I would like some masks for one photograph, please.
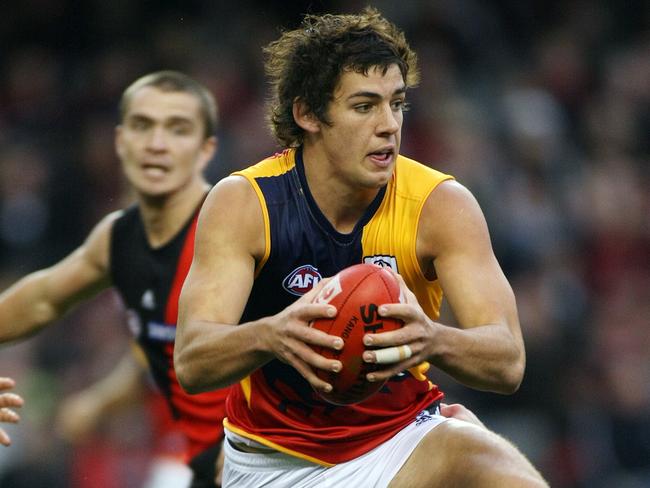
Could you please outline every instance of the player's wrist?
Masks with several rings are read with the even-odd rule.
[[[248,338],[246,339],[249,345],[250,350],[253,352],[272,359],[275,355],[275,351],[273,337],[275,333],[275,329],[274,322],[275,316],[271,317],[266,317],[249,324],[250,326],[250,333]]]

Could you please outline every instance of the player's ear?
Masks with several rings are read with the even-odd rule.
[[[296,124],[306,131],[312,133],[318,132],[320,128],[320,121],[313,113],[308,105],[300,98],[296,98],[293,103],[293,116]]]
[[[218,145],[218,140],[216,136],[212,136],[205,139],[202,145],[201,149],[200,162],[199,160],[200,171],[203,171],[208,164],[212,159],[216,153]]]
[[[123,126],[119,125],[115,127],[115,135],[114,142],[115,150],[120,159],[123,157],[123,153],[122,136],[122,127]]]

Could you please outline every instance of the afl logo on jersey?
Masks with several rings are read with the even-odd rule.
[[[322,277],[317,268],[311,265],[303,265],[294,270],[284,279],[282,284],[284,289],[290,293],[297,296],[302,296],[311,290],[322,278]]]

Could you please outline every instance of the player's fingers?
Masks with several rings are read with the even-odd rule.
[[[410,368],[418,365],[420,363],[416,358],[413,357],[397,363],[393,363],[385,368],[380,369],[367,374],[366,377],[367,381],[372,382],[378,382],[387,380]]]
[[[311,385],[314,389],[327,393],[331,392],[333,388],[332,385],[322,380],[316,375],[311,367],[299,357],[295,356],[290,362],[290,363]]]
[[[305,329],[301,329],[299,339],[304,342],[313,346],[318,346],[340,351],[344,345],[344,341],[338,336],[328,334],[318,329],[313,328],[310,323],[310,327]]]
[[[0,428],[0,444],[7,446],[11,445],[11,441],[9,437],[4,430]]]
[[[306,370],[300,368],[304,365],[313,375],[312,367],[329,371],[339,372],[343,366],[341,362],[337,360],[327,358],[320,354],[310,345],[308,340],[305,340],[304,335],[296,338],[286,337],[278,344],[275,354],[278,359],[292,366],[303,373]],[[319,342],[322,347],[328,347],[332,344],[331,338],[342,343],[341,339],[335,336],[330,336],[321,331],[313,330],[314,335],[322,336],[321,341],[312,341],[315,343]]]
[[[0,377],[0,390],[4,390],[12,388],[15,386],[15,382],[13,379],[6,377]]]
[[[22,398],[18,395],[13,393],[2,393],[0,396],[0,408],[5,407],[21,407],[24,403]]]
[[[303,299],[308,302],[312,302],[317,295],[319,294],[322,289],[331,279],[331,277],[325,278],[320,280],[315,286],[313,286],[311,290],[305,294]]]
[[[387,348],[373,350],[370,354],[374,355],[374,363],[379,364],[390,364],[400,362],[410,358],[413,355],[412,350],[409,345],[400,345]]]
[[[8,408],[4,407],[5,408],[0,408],[0,422],[2,422],[17,423],[20,419],[19,415],[14,411]]]
[[[379,307],[378,312],[381,317],[397,319],[407,323],[414,320],[417,320],[419,316],[419,310],[410,302],[403,303],[385,303]]]
[[[407,303],[412,302],[417,300],[414,293],[410,290],[406,284],[405,280],[403,278],[400,274],[396,273],[391,269],[396,277],[400,287],[401,294],[400,299],[401,297],[400,303]]]
[[[363,344],[367,347],[371,347],[375,349],[385,348],[399,345],[413,342],[413,333],[406,328],[402,327],[402,328],[374,334],[368,333],[363,336]]]
[[[296,355],[303,361],[313,368],[321,369],[327,371],[337,372],[341,371],[342,367],[341,361],[333,359],[329,359],[318,353],[308,345],[302,344],[296,344]]]
[[[440,412],[444,417],[453,418],[473,423],[477,425],[484,426],[484,425],[472,411],[460,404],[450,404],[440,403]]]
[[[319,303],[306,303],[299,307],[296,312],[300,319],[308,323],[319,318],[331,318],[335,316],[337,312],[337,308],[329,304]]]

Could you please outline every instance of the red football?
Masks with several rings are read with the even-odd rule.
[[[313,347],[317,352],[327,358],[340,360],[344,368],[338,373],[317,369],[316,374],[334,387],[330,393],[317,392],[321,397],[332,404],[347,405],[361,402],[380,390],[384,382],[367,382],[366,375],[378,366],[363,361],[362,354],[366,348],[362,341],[364,334],[390,331],[400,328],[403,324],[401,320],[378,317],[378,306],[387,303],[396,303],[400,301],[400,289],[396,277],[387,269],[371,264],[357,264],[342,270],[329,281],[314,300],[316,302],[329,303],[337,307],[338,313],[334,318],[321,318],[313,321],[311,326],[330,334],[341,337],[344,341],[344,347],[339,351],[327,348]]]

